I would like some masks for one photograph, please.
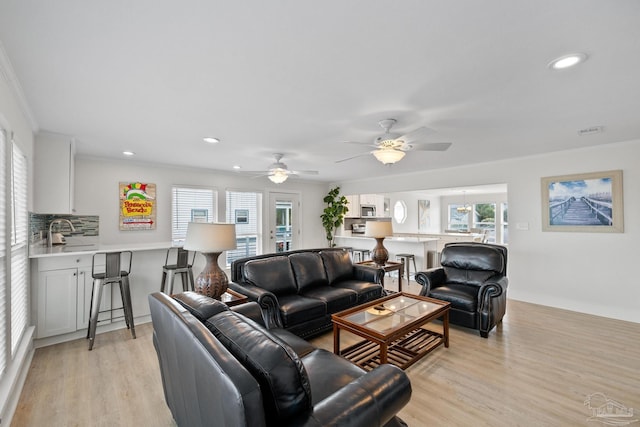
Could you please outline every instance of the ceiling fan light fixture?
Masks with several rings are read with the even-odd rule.
[[[288,179],[288,175],[286,171],[283,169],[273,169],[268,176],[269,180],[271,180],[273,183],[280,184],[284,182]]]
[[[391,164],[395,163],[399,161],[404,157],[406,153],[402,151],[391,148],[382,148],[377,150],[373,151],[373,155],[377,158],[376,159],[384,164]]]

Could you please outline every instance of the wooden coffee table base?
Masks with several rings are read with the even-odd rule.
[[[423,328],[413,331],[401,338],[389,344],[372,342],[373,341],[363,340],[341,351],[341,355],[355,364],[369,371],[384,363],[391,363],[405,370],[433,350],[444,343],[444,335]],[[381,361],[383,353],[386,353],[386,362]]]
[[[359,306],[332,315],[334,342],[334,353],[342,356],[366,370],[371,370],[384,363],[391,363],[404,370],[441,345],[449,348],[449,315],[450,303],[430,298],[399,292]],[[346,331],[365,339],[342,350],[340,350],[340,331]],[[442,328],[431,328],[435,319],[442,319]]]

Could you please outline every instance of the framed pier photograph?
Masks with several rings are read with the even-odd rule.
[[[542,231],[581,232],[623,232],[623,207],[622,170],[608,171],[549,177],[541,178],[542,202]]]

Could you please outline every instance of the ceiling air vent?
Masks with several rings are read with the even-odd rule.
[[[603,126],[593,126],[595,127],[590,127],[578,130],[578,135],[582,136],[600,133],[604,132],[603,131]]]

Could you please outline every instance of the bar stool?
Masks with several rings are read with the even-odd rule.
[[[195,259],[196,253],[194,250],[191,262],[189,262],[189,252],[181,247],[171,248],[167,250],[165,262],[163,269],[160,291],[170,295],[173,294],[173,287],[176,274],[180,274],[183,291],[194,290],[194,280],[192,268]],[[175,263],[173,263],[173,256],[171,262],[171,265],[169,259],[173,251],[175,254]]]
[[[132,255],[132,251],[124,251],[120,252],[99,252],[94,254],[92,260],[92,273],[93,283],[90,307],[90,315],[87,336],[89,340],[89,350],[92,350],[95,339],[99,313],[110,312],[110,321],[121,317],[113,318],[113,310],[123,310],[125,322],[127,327],[131,332],[132,338],[136,339],[132,310],[129,282],[129,276],[131,268]],[[123,305],[114,309],[112,304],[110,309],[101,311],[100,308],[103,286],[109,284],[115,284],[116,282],[119,286]],[[121,269],[122,258],[128,259],[128,265],[126,269]],[[104,260],[104,268],[102,266],[101,260]]]
[[[414,269],[414,276],[416,272],[417,273],[416,261],[415,260],[415,255],[406,253],[399,253],[401,254],[396,254],[396,260],[401,259],[404,264],[405,264],[406,270],[407,283],[409,283],[410,279],[410,268],[409,261],[410,259],[413,263]]]
[[[365,249],[353,249],[352,252],[355,263],[356,262],[362,262],[370,258],[370,252],[372,251]],[[367,257],[365,260],[365,256]],[[356,260],[357,257],[357,261]]]

